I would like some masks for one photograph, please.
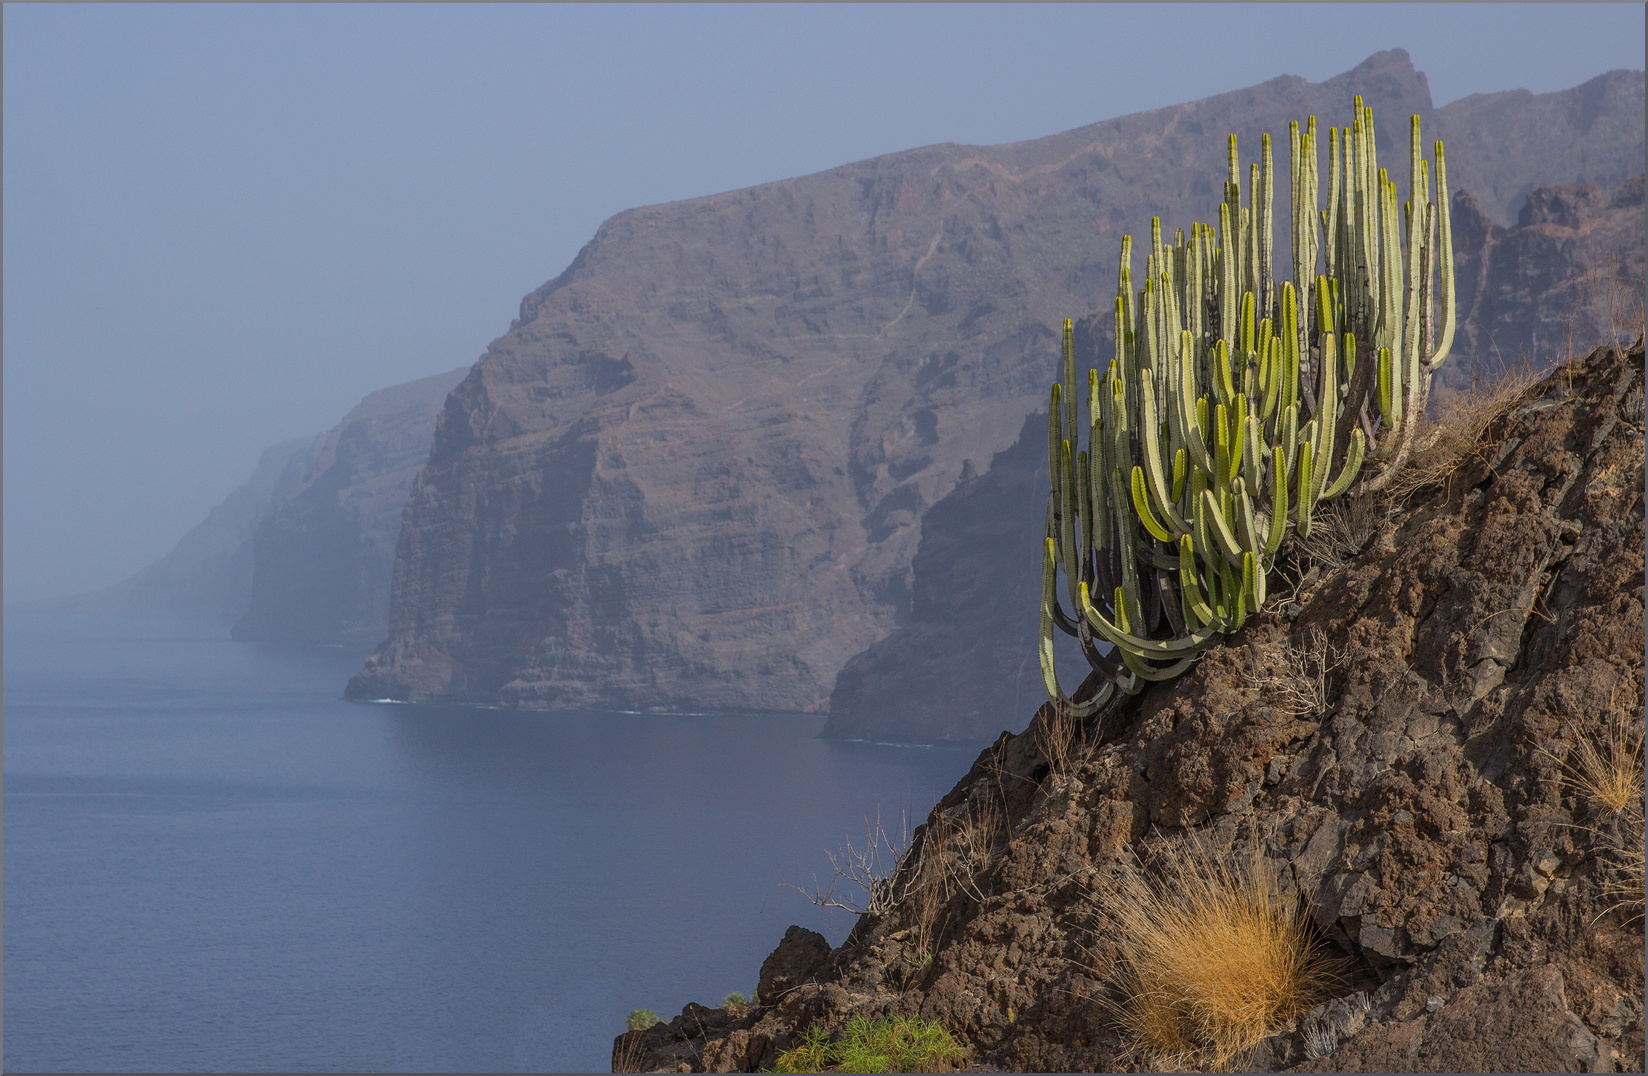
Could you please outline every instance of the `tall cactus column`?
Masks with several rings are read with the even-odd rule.
[[[1121,693],[1180,675],[1218,634],[1235,631],[1266,602],[1268,573],[1290,529],[1307,536],[1317,504],[1349,493],[1378,491],[1404,465],[1435,369],[1446,358],[1454,331],[1453,260],[1443,145],[1435,142],[1435,197],[1416,115],[1410,125],[1409,200],[1398,206],[1396,185],[1377,163],[1372,112],[1357,97],[1350,127],[1329,129],[1327,207],[1320,207],[1316,117],[1290,124],[1290,258],[1294,279],[1277,283],[1272,274],[1273,161],[1268,133],[1243,195],[1236,137],[1228,141],[1228,176],[1216,226],[1194,223],[1165,242],[1159,218],[1153,219],[1142,287],[1134,290],[1131,237],[1124,235],[1114,303],[1115,349],[1105,370],[1088,369],[1084,393],[1078,390],[1071,321],[1064,322],[1061,380],[1051,388],[1048,435],[1049,495],[1045,518],[1040,658],[1048,695],[1085,717]],[[1062,693],[1052,658],[1055,628],[1078,639],[1091,671],[1072,697]],[[1441,282],[1440,333],[1434,328],[1433,280]]]

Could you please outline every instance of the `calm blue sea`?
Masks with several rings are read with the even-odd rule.
[[[4,619],[4,1060],[6,1070],[606,1070],[612,1038],[631,1009],[651,1008],[667,1019],[689,1000],[715,1005],[729,991],[752,992],[760,962],[793,922],[841,942],[851,923],[778,884],[828,875],[826,852],[863,839],[867,819],[919,818],[965,771],[978,749],[921,749],[820,741],[821,718],[519,713],[475,708],[343,703],[340,690],[364,655],[340,650],[276,651],[230,642],[222,632],[190,625],[11,614]]]

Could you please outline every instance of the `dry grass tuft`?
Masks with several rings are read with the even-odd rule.
[[[1268,669],[1245,673],[1246,682],[1266,694],[1281,711],[1292,717],[1317,717],[1328,710],[1329,677],[1346,659],[1344,651],[1330,644],[1320,630],[1313,630],[1304,649],[1290,643],[1284,644],[1276,659]]]
[[[1606,862],[1606,873],[1602,894],[1611,901],[1606,911],[1619,911],[1625,923],[1641,922],[1644,916],[1645,900],[1645,864],[1643,823],[1639,815],[1634,827],[1634,842],[1621,844],[1613,849]],[[1631,827],[1626,827],[1627,833],[1631,832]]]
[[[1631,720],[1627,715],[1616,713],[1609,722],[1599,742],[1582,738],[1573,753],[1576,758],[1569,766],[1566,780],[1581,793],[1594,809],[1617,815],[1633,812],[1639,817],[1643,812],[1644,778],[1644,731],[1642,722]]]
[[[614,1052],[610,1069],[614,1073],[641,1073],[642,1051],[640,1034],[632,1031],[619,1036]]]
[[[1311,533],[1308,538],[1294,537],[1295,548],[1300,555],[1327,571],[1337,570],[1363,551],[1376,536],[1389,526],[1396,514],[1393,504],[1388,500],[1374,496],[1349,496],[1328,503],[1313,513]]]
[[[1574,790],[1592,814],[1588,824],[1576,827],[1592,835],[1601,870],[1602,894],[1608,902],[1601,915],[1620,910],[1627,924],[1642,919],[1644,910],[1644,726],[1640,713],[1615,708],[1612,696],[1608,705],[1609,717],[1599,737],[1581,737],[1562,763],[1560,782]],[[1559,761],[1557,754],[1539,747],[1539,752]]]
[[[1522,402],[1540,379],[1533,367],[1525,363],[1505,369],[1495,380],[1484,382],[1473,380],[1471,387],[1440,402],[1434,415],[1423,418],[1416,434],[1416,444],[1405,466],[1394,477],[1385,490],[1387,499],[1398,506],[1414,493],[1445,484],[1457,471],[1486,451],[1485,434],[1496,421]]]
[[[1163,1070],[1225,1070],[1238,1063],[1267,1036],[1320,1001],[1333,977],[1330,961],[1313,948],[1304,909],[1270,865],[1256,855],[1238,864],[1193,844],[1162,876],[1149,880],[1134,872],[1125,876],[1103,909],[1122,959],[1124,1000],[1118,1014],[1130,1055]]]
[[[1069,706],[1061,701],[1053,701],[1034,723],[1034,742],[1039,753],[1049,763],[1049,776],[1062,781],[1070,774],[1080,732],[1080,722],[1071,714]]]
[[[1598,818],[1585,828],[1597,838],[1603,870],[1603,894],[1609,903],[1603,914],[1619,910],[1627,924],[1643,919],[1645,901],[1644,806],[1644,724],[1638,715],[1614,709],[1610,700],[1611,717],[1599,739],[1581,738],[1564,769],[1563,780],[1581,795]]]

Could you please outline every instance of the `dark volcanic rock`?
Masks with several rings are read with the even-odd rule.
[[[300,485],[319,452],[321,437],[293,440],[265,449],[252,476],[209,512],[206,518],[185,534],[171,552],[127,579],[104,590],[33,606],[46,611],[86,614],[154,616],[207,620],[231,626],[245,614],[250,600],[253,571],[252,537],[255,529],[279,501]]]
[[[447,394],[468,370],[461,369],[388,388],[368,395],[331,431],[319,438],[302,480],[260,520],[252,537],[250,587],[243,615],[233,625],[236,640],[286,644],[377,644],[385,635],[395,545],[408,492],[428,454],[437,415]]]
[[[830,957],[831,948],[822,934],[792,925],[786,932],[778,947],[763,962],[759,974],[756,1000],[771,1004],[789,991],[809,981]]]
[[[1412,494],[1337,564],[1309,562],[1290,542],[1272,592],[1296,574],[1299,591],[1205,653],[1188,674],[1116,707],[1076,749],[1067,774],[1052,773],[1042,743],[1050,706],[1019,736],[1003,733],[917,830],[912,857],[945,856],[949,885],[912,886],[887,917],[863,917],[810,983],[746,1012],[712,1011],[618,1038],[613,1056],[654,1071],[767,1066],[810,1025],[893,1012],[937,1020],[965,1040],[977,1068],[1034,1071],[1111,1071],[1127,1066],[1115,1021],[1117,948],[1099,924],[1107,885],[1125,866],[1169,863],[1197,846],[1258,850],[1294,884],[1326,948],[1344,959],[1335,997],[1262,1043],[1252,1066],[1337,1071],[1642,1070],[1643,929],[1610,892],[1622,848],[1641,847],[1641,811],[1613,816],[1578,789],[1572,775],[1583,743],[1600,743],[1616,714],[1640,724],[1644,691],[1644,352],[1626,354],[1604,349],[1563,367],[1510,405],[1454,473]],[[1333,667],[1319,712],[1291,707],[1271,677],[1289,646],[1327,654]],[[1007,822],[975,867],[959,856],[955,824],[989,807]]]
[[[1426,81],[1400,52],[1386,52],[1321,85],[1287,76],[1241,91],[1003,147],[937,145],[727,194],[625,212],[606,222],[565,273],[525,298],[518,318],[447,401],[430,458],[411,495],[397,553],[389,638],[348,688],[350,696],[456,700],[541,708],[810,710],[824,707],[841,666],[911,616],[911,568],[928,508],[953,489],[969,459],[976,469],[1009,445],[1046,390],[1060,318],[1089,311],[1109,293],[1120,235],[1161,214],[1169,227],[1204,217],[1217,198],[1228,131],[1255,153],[1260,135],[1313,112],[1334,124],[1361,92],[1374,109],[1387,160],[1400,160],[1412,111],[1449,144],[1455,185],[1492,192],[1489,212],[1505,212],[1538,182],[1584,178],[1612,186],[1641,170],[1642,74],[1617,72],[1560,95],[1495,94],[1432,110]]]

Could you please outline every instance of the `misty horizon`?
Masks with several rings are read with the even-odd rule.
[[[723,9],[302,9],[6,8],[6,453],[7,604],[100,590],[154,561],[250,475],[265,447],[322,433],[369,393],[470,363],[510,324],[521,297],[561,272],[604,220],[623,210],[734,190],[937,142],[1003,145],[1249,86],[1286,74],[1323,81],[1390,47],[1408,50],[1438,107],[1473,93],[1563,90],[1623,65],[1640,70],[1641,7],[1519,5],[1515,32],[1486,7],[1426,7],[1432,37],[1402,41],[1405,8],[1286,9],[1314,47],[1307,67],[1254,29],[1256,9],[1197,9],[1197,24],[1237,38],[1242,58],[1164,80],[1144,77],[1160,59],[1130,55],[1120,73],[1094,73],[1079,55],[1046,71],[1046,41],[1107,35],[1144,42],[1163,19],[1138,8]],[[602,63],[627,56],[654,81],[601,81]],[[542,35],[566,46],[566,63],[548,66],[530,45]],[[841,66],[783,52],[799,34]],[[1311,34],[1310,19],[1357,33]]]

